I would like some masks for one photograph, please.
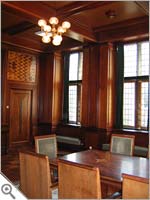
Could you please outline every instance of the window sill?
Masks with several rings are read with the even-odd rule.
[[[81,124],[77,124],[69,123],[64,123],[64,125],[75,127],[81,127]]]
[[[137,133],[141,133],[148,134],[150,132],[148,131],[144,130],[146,131],[142,130],[130,129],[124,129],[126,128],[122,129],[122,131],[129,132]]]

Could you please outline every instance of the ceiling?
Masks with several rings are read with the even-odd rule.
[[[99,43],[114,40],[118,40],[122,38],[124,34],[124,29],[127,30],[133,29],[135,25],[141,26],[146,28],[142,28],[141,35],[145,36],[145,32],[149,33],[148,32],[149,8],[149,1],[21,1],[1,1],[1,20],[2,42],[9,44],[14,44],[18,46],[25,47],[41,52],[46,51],[50,51],[60,49],[74,48],[92,43]],[[41,42],[41,37],[35,35],[35,32],[40,30],[37,24],[38,19],[43,18],[46,20],[53,16],[57,16],[60,21],[67,20],[71,23],[71,27],[69,31],[63,35],[63,40],[62,45],[58,47],[55,47],[51,44],[45,44]],[[105,14],[110,11],[115,13],[115,17],[111,18]],[[131,31],[127,31],[127,36],[131,35]],[[136,30],[132,30],[134,36]],[[144,27],[146,23],[147,27]],[[122,33],[120,32],[122,29]]]

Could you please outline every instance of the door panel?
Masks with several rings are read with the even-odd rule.
[[[29,142],[30,132],[31,114],[31,91],[29,90],[23,90],[11,89],[10,92],[10,145],[11,145],[15,143],[25,142]]]

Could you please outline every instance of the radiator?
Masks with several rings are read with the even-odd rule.
[[[79,138],[71,137],[57,135],[56,138],[57,136],[57,142],[62,143],[64,143],[76,145],[82,145],[81,140]]]

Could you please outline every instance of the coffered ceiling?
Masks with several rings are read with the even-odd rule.
[[[132,37],[136,34],[137,29],[134,27],[138,26],[140,29],[139,33],[141,37],[148,36],[149,12],[149,1],[81,1],[1,1],[1,22],[2,42],[10,44],[14,44],[18,46],[26,47],[38,51],[50,51],[58,49],[74,48],[91,43],[99,43],[113,40],[121,40],[124,36],[126,30],[127,34],[127,38]],[[37,24],[38,19],[44,18],[46,20],[53,16],[57,16],[61,21],[66,20],[71,23],[71,28],[68,32],[64,34],[63,39],[62,46],[56,47],[51,44],[45,44],[41,42],[41,37],[34,35],[36,31],[40,30]],[[116,17],[110,17],[112,12]],[[109,15],[108,17],[107,12]]]

